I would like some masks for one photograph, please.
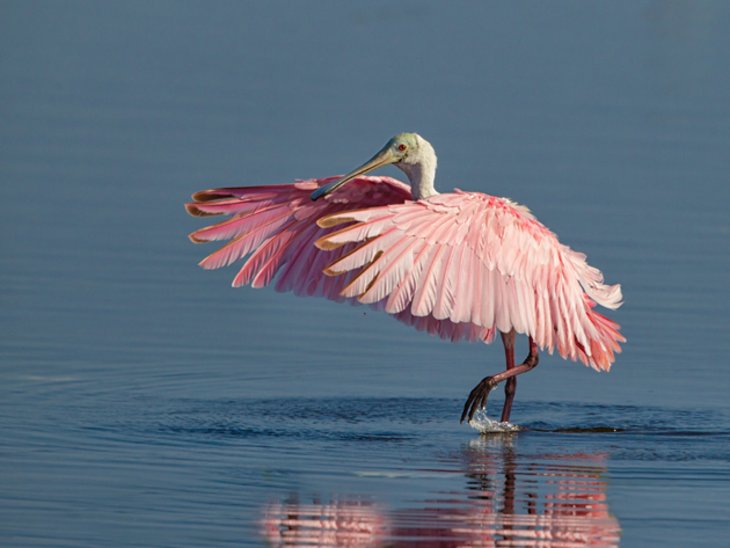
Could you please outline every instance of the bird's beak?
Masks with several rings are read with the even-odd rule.
[[[379,167],[390,164],[395,163],[400,160],[393,151],[389,141],[384,147],[369,160],[365,163],[338,180],[320,187],[311,194],[311,200],[315,201],[333,192],[340,187],[358,176],[363,175]]]

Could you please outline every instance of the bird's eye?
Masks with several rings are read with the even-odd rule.
[[[399,151],[403,152],[407,149],[407,145],[405,144],[399,144],[397,148],[398,148]]]

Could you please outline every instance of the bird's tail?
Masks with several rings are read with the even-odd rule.
[[[620,343],[626,342],[626,338],[620,333],[620,325],[595,310],[596,303],[586,294],[584,298],[587,316],[595,335],[589,338],[590,348],[587,348],[576,339],[574,342],[578,359],[585,364],[599,371],[609,371],[617,353],[621,352]],[[613,286],[617,288],[620,295],[620,288]]]
[[[569,256],[573,263],[580,283],[584,291],[584,303],[586,314],[595,334],[590,340],[590,350],[576,341],[579,360],[597,370],[608,371],[615,358],[615,354],[622,352],[619,344],[626,341],[625,337],[619,332],[620,325],[596,311],[596,304],[613,310],[619,308],[623,303],[622,289],[620,284],[611,285],[604,283],[604,277],[601,271],[587,263],[585,254],[573,251]]]
[[[619,308],[623,303],[623,296],[620,284],[611,285],[605,284],[603,275],[601,271],[587,263],[585,254],[573,251],[570,256],[572,260],[580,281],[581,285],[590,298],[600,305],[613,310]]]

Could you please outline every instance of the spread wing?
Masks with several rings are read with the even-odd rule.
[[[262,287],[270,284],[278,274],[276,289],[303,295],[318,295],[342,301],[340,294],[344,279],[334,282],[320,274],[333,257],[317,249],[313,243],[329,231],[316,226],[316,220],[324,215],[330,215],[347,209],[369,207],[400,203],[411,199],[410,188],[397,180],[386,177],[359,177],[339,192],[316,202],[311,201],[310,194],[320,186],[337,179],[331,178],[305,180],[290,184],[212,189],[194,193],[192,202],[186,204],[187,211],[194,216],[229,215],[227,220],[197,230],[188,236],[195,243],[223,240],[230,241],[203,259],[199,264],[208,270],[227,266],[249,255],[232,281],[234,287],[250,284],[254,287]]]
[[[325,272],[335,278],[343,274],[349,276],[341,295],[365,303],[378,303],[387,313],[398,314],[409,312],[412,316],[469,325],[506,332],[512,329],[531,336],[541,348],[557,349],[561,356],[579,360],[599,370],[608,370],[624,339],[618,331],[620,326],[593,310],[596,303],[612,309],[621,305],[620,285],[605,285],[600,271],[586,263],[586,256],[565,246],[525,208],[506,199],[483,194],[456,191],[422,200],[331,214],[319,220],[320,226],[329,228],[348,222],[353,224],[322,237],[315,243],[320,249],[337,252],[344,246],[358,245],[334,257]]]
[[[334,278],[323,274],[324,269],[334,260],[338,260],[354,250],[359,243],[346,244],[333,251],[321,251],[313,243],[334,230],[315,223],[320,218],[351,210],[400,204],[413,200],[409,186],[393,178],[362,176],[353,180],[336,192],[316,202],[311,202],[310,195],[313,190],[338,178],[312,179],[289,184],[212,189],[193,194],[193,202],[186,204],[187,211],[193,216],[227,215],[227,220],[195,231],[189,237],[194,242],[229,241],[199,262],[203,268],[215,270],[246,258],[233,280],[233,287],[251,284],[254,288],[273,284],[277,291],[291,291],[298,295],[320,296],[339,301],[357,301],[342,294],[343,290],[356,276],[356,271]],[[428,316],[415,316],[406,308],[395,314],[397,320],[449,340],[490,340],[494,331],[468,323],[457,323]],[[382,303],[376,303],[375,308],[382,308]]]

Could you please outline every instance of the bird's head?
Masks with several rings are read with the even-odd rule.
[[[316,200],[331,193],[354,178],[386,165],[392,164],[404,171],[410,178],[413,167],[421,165],[426,162],[433,163],[434,171],[436,158],[434,151],[430,143],[415,133],[400,133],[392,138],[369,160],[340,179],[319,188],[311,194],[311,199]]]

